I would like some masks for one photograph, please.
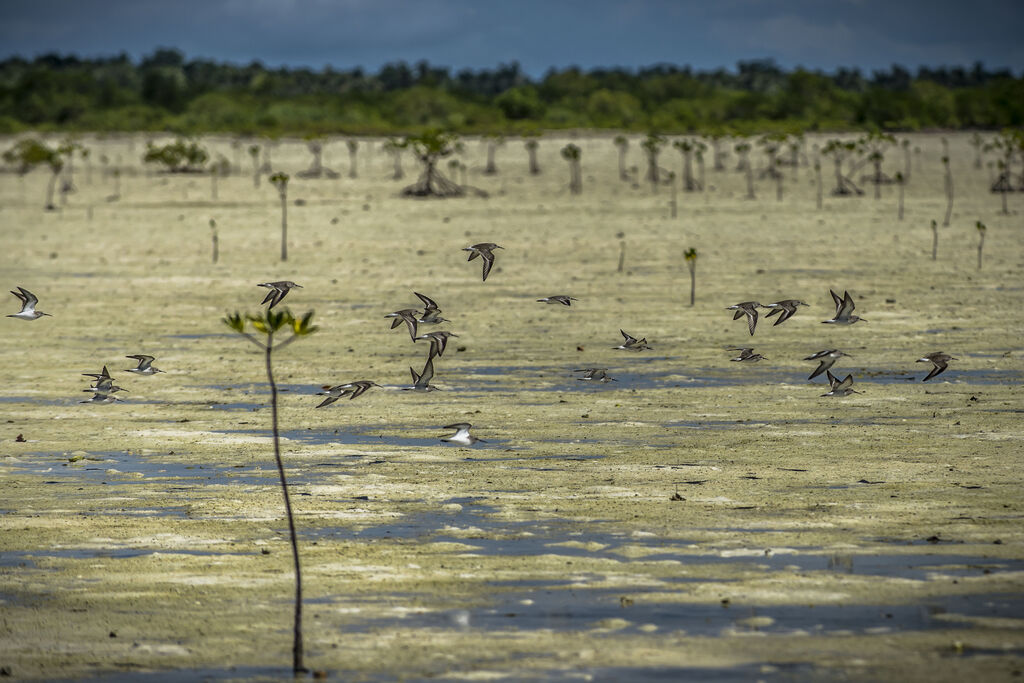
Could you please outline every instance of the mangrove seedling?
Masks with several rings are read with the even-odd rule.
[[[627,171],[626,162],[626,155],[629,145],[629,140],[625,136],[620,134],[615,137],[613,141],[618,151],[618,166],[619,178],[622,182],[630,180],[630,176]]]
[[[626,249],[626,243],[624,239],[624,232],[621,231],[616,234],[616,236],[620,241],[620,252],[619,256],[617,272],[621,274],[624,269],[624,265]]]
[[[751,150],[751,143],[744,141],[735,145],[734,149],[737,153],[739,157],[739,164],[745,172],[747,188],[746,199],[756,199],[754,190],[752,165],[749,159],[749,153]]]
[[[898,212],[897,216],[898,220],[902,221],[904,217],[904,206],[905,184],[904,176],[902,172],[895,172],[894,180],[898,186]]]
[[[404,142],[397,138],[389,138],[382,144],[382,149],[392,156],[393,167],[392,180],[398,180],[404,178],[404,171],[402,165],[402,151],[406,146]]]
[[[694,153],[697,149],[698,141],[688,138],[678,140],[674,141],[673,146],[679,151],[682,156],[683,161],[682,178],[681,182],[683,191],[688,192],[692,192],[700,188],[694,178],[692,166]]]
[[[653,191],[657,191],[658,184],[660,183],[660,168],[658,164],[658,157],[662,149],[666,143],[666,138],[656,133],[650,132],[641,144],[647,158],[647,172],[644,179],[651,182]]]
[[[529,137],[525,140],[524,145],[528,155],[528,170],[531,175],[537,175],[541,173],[541,170],[538,164],[537,157],[537,152],[539,144],[535,133],[533,137]]]
[[[358,140],[354,139],[345,140],[349,156],[349,171],[348,176],[351,180],[357,178],[357,155],[359,144]]]
[[[976,226],[979,236],[979,240],[977,248],[977,266],[978,270],[982,270],[982,255],[985,235],[987,229],[984,223],[980,221],[976,221]]]
[[[938,231],[938,225],[936,220],[932,219],[931,222],[931,229],[933,234],[932,249],[932,259],[933,261],[937,259]]]
[[[950,223],[953,205],[953,180],[950,167],[950,160],[948,155],[943,155],[942,160],[944,168],[944,187],[947,200],[947,206],[943,226],[948,227]]]
[[[280,171],[271,175],[269,179],[278,191],[281,204],[281,261],[287,260],[287,190],[289,179],[289,174]]]
[[[494,175],[498,172],[495,161],[495,155],[497,148],[505,144],[505,137],[499,133],[490,133],[485,135],[486,153],[486,165],[483,173],[486,175]]]
[[[211,183],[211,199],[215,202],[218,198],[218,178],[228,176],[231,170],[231,166],[229,160],[222,155],[218,155],[218,160],[210,165]]]
[[[676,175],[674,171],[669,171],[666,175],[666,179],[671,188],[670,203],[670,213],[672,218],[677,218],[677,190]]]
[[[832,156],[835,170],[836,187],[830,192],[834,196],[843,196],[862,195],[863,191],[858,187],[847,177],[842,173],[842,163],[857,149],[856,142],[831,139],[824,147],[822,151],[824,155]]]
[[[216,220],[211,218],[209,221],[209,226],[211,230],[212,250],[212,261],[215,265],[219,259],[219,241]]]
[[[309,311],[300,319],[295,318],[287,309],[275,312],[269,309],[256,315],[235,313],[227,316],[222,320],[228,327],[263,350],[268,384],[270,391],[271,421],[274,455],[284,500],[285,511],[288,523],[295,576],[295,593],[293,639],[293,674],[305,674],[302,623],[302,579],[297,536],[286,476],[280,449],[277,391],[273,370],[273,354],[298,339],[316,332],[318,328],[312,324],[313,311]],[[275,344],[275,335],[283,330],[291,331],[290,337]]]
[[[690,300],[691,308],[695,303],[695,273],[697,257],[697,253],[695,248],[689,248],[684,254],[685,261],[690,274],[691,283]]]
[[[261,150],[259,144],[253,144],[248,147],[248,152],[251,158],[253,167],[253,180],[254,188],[259,188],[260,184],[261,171],[260,158],[260,154]]]
[[[570,179],[569,188],[571,194],[580,194],[582,191],[582,180],[580,164],[581,152],[580,148],[572,142],[561,149],[561,156],[568,161],[570,173]]]

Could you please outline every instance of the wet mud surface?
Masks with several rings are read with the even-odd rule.
[[[531,178],[510,145],[495,177],[470,178],[492,198],[429,202],[398,199],[388,156],[366,148],[360,180],[292,181],[289,212],[290,261],[280,263],[277,193],[242,176],[220,180],[220,202],[209,201],[209,179],[125,176],[120,203],[107,203],[99,172],[58,213],[42,213],[45,177],[0,175],[0,227],[7,287],[25,286],[54,317],[28,323],[3,317],[6,351],[0,355],[0,664],[18,680],[290,680],[291,562],[269,427],[268,388],[260,354],[219,322],[226,312],[256,310],[268,279],[303,283],[285,301],[295,313],[315,309],[320,331],[276,356],[284,458],[295,505],[305,581],[306,663],[335,680],[712,680],[1012,680],[1024,671],[1024,507],[1020,474],[1024,315],[1024,243],[1018,198],[1002,217],[965,136],[951,136],[957,194],[952,226],[940,230],[939,258],[932,262],[929,221],[943,213],[939,136],[920,136],[921,165],[907,189],[905,222],[897,222],[892,187],[881,198],[830,199],[816,212],[812,174],[802,167],[779,203],[767,184],[748,202],[741,173],[714,174],[715,192],[680,195],[679,218],[669,218],[667,192],[619,183],[611,139],[584,138],[584,195],[569,197],[557,140],[541,139],[545,175]],[[443,327],[459,334],[435,365],[436,393],[403,391],[427,354],[383,315],[416,304],[413,290],[431,295],[452,321]],[[725,306],[792,297],[811,303],[781,326],[762,319],[753,337]],[[805,356],[834,347],[850,353],[832,369],[864,393],[833,399]],[[125,390],[116,405],[82,405],[85,376],[106,365]],[[829,288],[850,291],[867,322],[847,327],[819,324],[833,314]],[[459,249],[482,240],[504,245],[487,283]],[[320,387],[360,379],[381,386],[317,410]],[[464,449],[439,442],[456,422],[470,422],[482,442]],[[141,378],[126,372],[133,353],[153,354],[164,374]],[[274,156],[288,171],[304,167],[303,145],[287,141]],[[924,354],[942,350],[958,358],[927,384]],[[697,304],[691,308],[683,250],[697,248]],[[648,339],[653,351],[619,352],[620,329]],[[975,219],[988,224],[984,269],[976,269]],[[209,263],[209,219],[220,227],[221,261]],[[730,362],[737,346],[753,346],[764,362]],[[606,368],[614,383],[578,381],[585,368]],[[572,308],[535,303],[555,293],[576,296]],[[129,139],[95,142],[128,159]],[[617,273],[620,239],[626,242],[626,268]]]

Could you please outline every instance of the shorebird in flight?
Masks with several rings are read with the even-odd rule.
[[[35,310],[38,299],[33,293],[17,285],[17,291],[11,290],[11,293],[21,301],[22,307],[18,313],[6,315],[6,316],[25,320],[34,320],[44,316],[52,316],[50,314]]]
[[[840,357],[844,356],[851,357],[849,354],[833,349],[820,351],[815,353],[810,356],[804,358],[804,360],[819,360],[819,365],[811,374],[807,379],[810,380],[831,368]]]
[[[726,310],[736,310],[733,320],[738,320],[742,315],[747,315],[748,328],[750,335],[754,334],[758,318],[757,308],[762,305],[757,302],[752,301],[748,302],[742,302],[726,308]]]
[[[414,369],[410,367],[410,371],[412,376],[413,385],[409,387],[403,387],[403,390],[422,391],[432,391],[439,390],[429,382],[434,377],[434,371],[432,358],[428,358],[424,367],[421,373],[417,374]]]
[[[483,261],[482,276],[482,280],[486,281],[494,262],[495,257],[493,253],[493,249],[504,248],[494,243],[480,243],[461,249],[470,252],[469,258],[466,260],[471,261],[477,257],[481,257]]]
[[[128,355],[127,358],[134,359],[138,361],[137,367],[126,370],[130,372],[142,375],[152,375],[162,371],[152,366],[152,364],[155,359],[153,356],[141,354],[134,355]]]
[[[386,318],[394,318],[391,325],[391,329],[398,327],[402,322],[406,323],[411,339],[415,342],[416,338],[418,318],[419,311],[415,309],[403,309],[398,311],[385,315]]]
[[[830,293],[836,305],[836,312],[833,318],[822,322],[826,324],[840,324],[844,325],[853,324],[859,321],[867,322],[867,320],[851,314],[855,307],[854,301],[847,291],[845,290],[842,298],[834,291],[830,289]]]
[[[605,383],[618,380],[609,376],[606,369],[596,368],[589,368],[587,369],[577,369],[572,372],[582,372],[584,375],[576,379],[580,381],[598,381]]]
[[[921,381],[927,381],[947,370],[949,360],[960,360],[942,352],[933,352],[917,360],[917,362],[931,362],[934,366],[926,377]]]
[[[449,337],[458,337],[458,335],[447,331],[436,331],[427,333],[424,335],[416,337],[414,341],[421,340],[429,340],[430,344],[430,348],[428,358],[438,357],[442,356],[446,348]]]
[[[764,305],[765,308],[771,309],[765,316],[766,319],[775,315],[781,313],[779,317],[773,324],[778,325],[784,322],[794,315],[799,305],[808,306],[808,303],[793,299],[788,299]]]
[[[567,306],[571,306],[571,301],[579,301],[576,298],[564,295],[556,295],[537,299],[537,302],[541,302],[549,304],[561,304]]]
[[[455,434],[449,437],[440,439],[440,442],[456,444],[462,446],[469,446],[475,443],[485,441],[470,434],[469,431],[472,426],[470,423],[455,423],[444,427],[444,429],[453,430],[457,430]]]
[[[623,343],[616,347],[611,347],[614,349],[628,350],[632,351],[651,350],[651,347],[647,343],[646,338],[640,339],[639,340],[620,329],[620,333],[624,339]]]
[[[350,401],[364,393],[372,387],[379,387],[379,385],[371,381],[356,381],[354,382],[332,386],[326,385],[322,387],[325,390],[316,394],[328,397],[315,407],[320,408],[331,404],[348,395]]]
[[[840,397],[849,395],[851,393],[863,393],[852,389],[853,380],[852,375],[848,374],[842,381],[837,378],[829,371],[825,371],[830,385],[830,390],[820,396],[831,396]]]
[[[110,393],[97,392],[90,398],[83,401],[79,401],[79,403],[113,403],[122,400]]]
[[[730,359],[731,361],[742,362],[750,361],[752,362],[768,359],[759,353],[755,354],[752,347],[729,347],[727,350],[739,351],[741,353],[737,357]]]
[[[424,306],[423,313],[417,315],[418,322],[424,324],[439,324],[445,322],[451,322],[440,315],[441,311],[436,302],[429,297],[417,292],[413,293],[420,299]]]
[[[270,291],[260,305],[270,302],[268,310],[279,304],[292,288],[302,288],[302,286],[290,281],[279,281],[275,282],[261,283],[256,286],[268,288]]]

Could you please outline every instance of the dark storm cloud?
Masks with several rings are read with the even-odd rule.
[[[913,67],[922,64],[968,64],[980,59],[990,66],[1008,66],[1017,71],[1024,65],[1024,11],[1020,2],[934,0],[928,3],[873,0],[793,0],[785,3],[762,0],[721,0],[717,2],[573,0],[516,0],[505,2],[475,0],[181,0],[172,3],[123,0],[39,0],[20,4],[0,0],[0,43],[3,55],[18,54],[30,57],[53,51],[91,56],[125,51],[137,58],[159,46],[176,46],[190,56],[242,62],[258,59],[268,64],[376,68],[389,61],[426,59],[435,64],[456,67],[487,67],[517,59],[530,73],[541,74],[548,66],[634,66],[668,62],[706,68],[734,65],[737,60],[770,57],[785,66],[802,65],[829,69],[842,65],[876,68],[898,63]]]

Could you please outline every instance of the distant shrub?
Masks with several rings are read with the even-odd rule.
[[[166,171],[174,173],[200,172],[209,156],[206,150],[196,142],[179,139],[171,143],[161,146],[156,146],[151,143],[147,143],[147,150],[143,157],[144,162],[164,165]]]

